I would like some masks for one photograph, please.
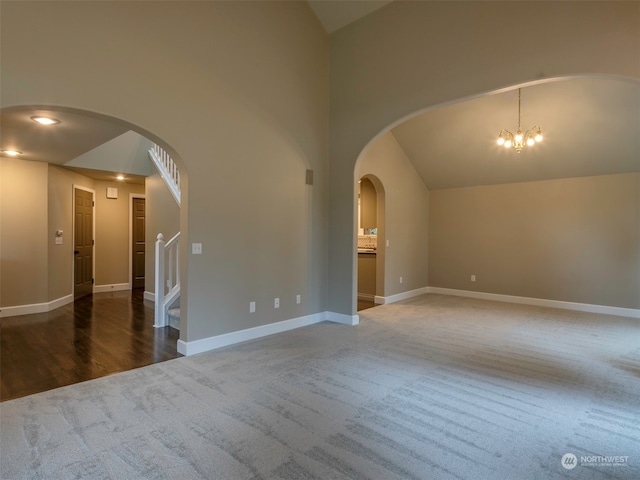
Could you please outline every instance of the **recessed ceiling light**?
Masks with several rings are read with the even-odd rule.
[[[116,179],[122,181],[126,178],[122,175],[119,175],[115,178],[118,178]]]
[[[60,121],[54,118],[42,116],[32,116],[31,119],[38,123],[42,125],[52,125],[60,123]]]
[[[22,152],[15,150],[2,150],[1,153],[6,155],[13,156],[17,156],[22,154]]]

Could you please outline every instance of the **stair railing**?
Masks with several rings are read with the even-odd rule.
[[[153,147],[147,151],[150,158],[158,170],[168,187],[178,205],[180,205],[181,201],[180,174],[177,166],[173,160],[166,151],[156,144],[153,144]]]
[[[180,295],[179,249],[179,242],[180,231],[166,243],[163,234],[158,233],[155,248],[155,314],[154,327],[164,327],[168,325],[168,312],[169,308],[177,299]]]

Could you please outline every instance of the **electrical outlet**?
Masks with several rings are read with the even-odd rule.
[[[471,282],[475,282],[476,280],[476,275],[471,275]]]
[[[280,304],[280,300],[279,298],[275,298],[274,301],[274,308],[279,308]]]
[[[255,313],[256,309],[256,303],[257,302],[253,301],[251,302],[250,303],[250,313]]]
[[[301,295],[296,295],[296,304],[300,304],[301,302]]]
[[[202,254],[202,243],[192,243],[192,254]]]

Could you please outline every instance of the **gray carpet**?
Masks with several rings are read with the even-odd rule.
[[[170,361],[1,404],[1,476],[3,480],[34,479],[484,479],[640,479],[640,322],[634,319],[498,303],[437,295],[426,295],[407,301],[363,311],[359,327],[323,323],[213,352]],[[560,460],[567,452],[577,456],[572,470],[564,468]]]

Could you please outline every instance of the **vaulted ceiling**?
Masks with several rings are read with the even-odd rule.
[[[542,143],[518,153],[496,145],[497,134],[504,128],[514,132],[517,128],[518,89],[491,94],[428,110],[394,127],[392,132],[428,188],[433,189],[632,172],[640,171],[640,82],[610,78],[573,78],[528,86],[522,89],[522,113],[521,120],[523,131],[539,124],[545,137]],[[11,108],[3,111],[0,117],[0,149],[16,149],[23,152],[22,159],[64,164],[124,133],[127,128],[104,119],[85,116],[76,112],[26,108]],[[326,30],[330,33],[391,2],[387,1],[362,1],[308,0]],[[38,114],[50,114],[62,121],[58,126],[42,127],[29,118]],[[102,173],[96,172],[94,177],[98,179]]]
[[[530,86],[521,90],[521,123],[523,132],[537,125],[541,127],[544,137],[542,142],[531,147],[525,146],[520,153],[497,144],[497,136],[503,128],[515,133],[518,126],[518,90],[477,98],[424,112],[392,129],[394,136],[429,189],[436,189],[611,174],[640,171],[640,83],[613,79],[591,78],[575,78]]]

